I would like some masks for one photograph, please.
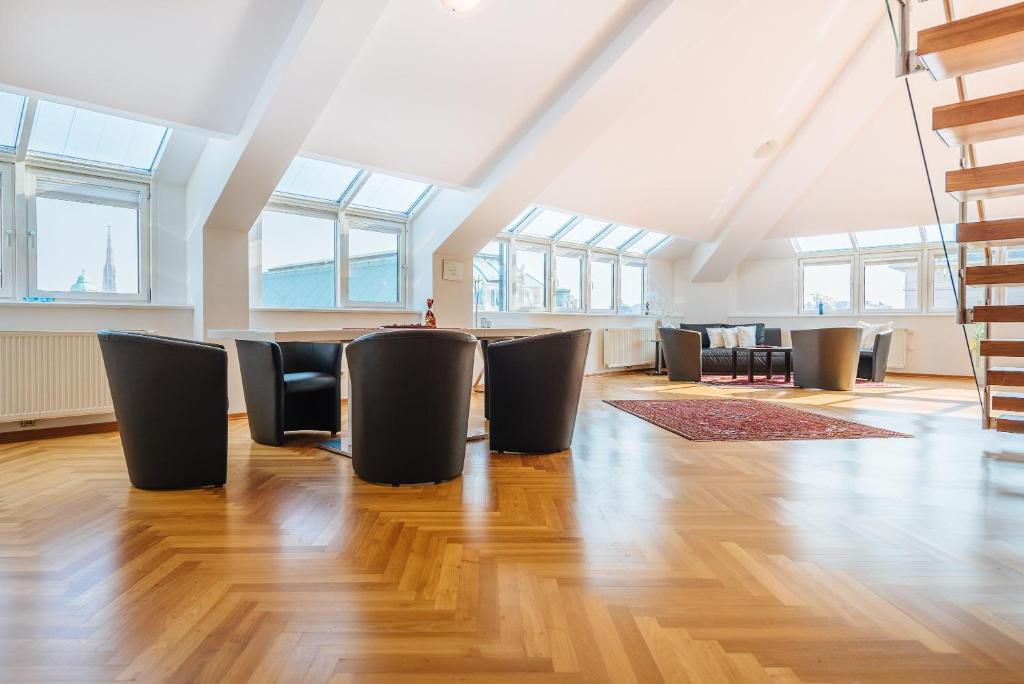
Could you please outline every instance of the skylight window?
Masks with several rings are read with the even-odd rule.
[[[507,233],[511,233],[530,216],[535,212],[538,211],[535,207],[527,207],[511,222],[504,228],[502,232]]]
[[[519,233],[523,235],[547,238],[551,238],[563,229],[568,223],[574,219],[574,215],[566,213],[545,209],[543,209],[536,214],[523,228]]]
[[[352,204],[372,209],[402,214],[410,214],[431,189],[431,185],[425,183],[403,179],[375,172],[360,189],[352,200]]]
[[[302,197],[338,202],[344,196],[361,173],[359,169],[296,155],[276,188],[276,192]]]
[[[12,93],[0,92],[0,147],[12,149],[16,147],[26,98]]]
[[[802,237],[793,239],[793,243],[797,252],[805,253],[846,250],[850,250],[853,246],[848,233],[837,233],[838,234]]]
[[[647,232],[626,249],[627,253],[642,254],[646,254],[650,253],[657,248],[668,239],[667,235],[655,232]]]
[[[581,244],[589,243],[593,239],[610,225],[608,222],[591,219],[583,219],[569,230],[559,241],[570,242]]]
[[[38,103],[28,145],[29,152],[63,158],[116,166],[143,171],[151,171],[167,133],[167,128],[146,123],[41,100]]]
[[[639,229],[621,225],[616,227],[598,242],[595,246],[599,248],[610,249],[619,249],[641,232]]]
[[[864,248],[887,247],[914,245],[920,244],[922,237],[918,226],[911,227],[855,232],[858,246]]]

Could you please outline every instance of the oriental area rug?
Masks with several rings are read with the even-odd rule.
[[[763,401],[726,399],[699,399],[695,400],[605,400],[608,404],[692,441],[765,441],[880,438],[909,438],[909,435]]]

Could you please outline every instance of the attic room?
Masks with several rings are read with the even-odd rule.
[[[1002,0],[291,0],[0,0],[0,529],[0,681],[289,682],[1024,682],[1024,321],[1024,3]]]

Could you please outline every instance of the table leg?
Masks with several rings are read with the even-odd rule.
[[[787,384],[791,381],[792,367],[792,355],[791,351],[784,352],[785,368],[785,380]]]
[[[732,350],[732,379],[737,379],[737,351],[734,347]]]
[[[753,383],[754,379],[754,350],[750,349],[752,350],[748,350],[748,382]]]
[[[772,369],[772,351],[767,349],[766,354],[766,378],[770,380],[773,376]]]

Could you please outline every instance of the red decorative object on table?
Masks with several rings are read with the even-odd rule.
[[[431,297],[426,300],[427,309],[424,316],[424,326],[428,328],[436,328],[437,326],[436,318],[431,309],[433,305],[434,301]]]

